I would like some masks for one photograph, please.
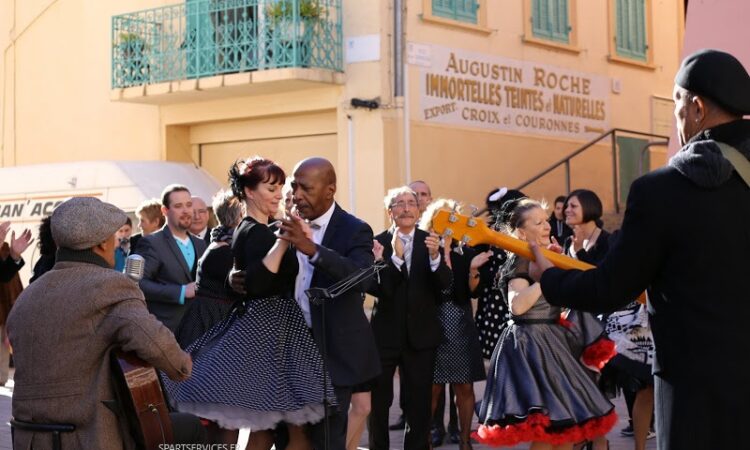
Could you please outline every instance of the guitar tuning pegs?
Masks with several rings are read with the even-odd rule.
[[[466,235],[464,235],[461,240],[461,244],[463,245],[467,245],[470,241],[471,240],[470,236]]]
[[[442,235],[443,238],[450,237],[452,237],[453,233],[453,230],[449,228],[446,228]]]
[[[478,214],[478,207],[472,204],[473,205],[470,205],[471,212],[471,216],[474,217],[476,217]]]
[[[464,255],[463,246],[464,246],[463,239],[461,242],[460,240],[454,250],[456,253],[463,256]]]
[[[439,246],[444,247],[445,247],[445,237],[443,236],[441,236],[439,240]]]

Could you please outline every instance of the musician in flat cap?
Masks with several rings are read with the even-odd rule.
[[[51,216],[51,231],[58,248],[55,266],[20,294],[7,322],[9,337],[14,350],[15,371],[12,413],[16,420],[38,423],[67,423],[75,426],[75,432],[61,434],[63,449],[132,449],[135,444],[116,405],[113,376],[109,355],[116,347],[132,352],[176,380],[188,378],[192,368],[191,357],[181,350],[170,330],[148,312],[143,294],[136,283],[114,269],[115,233],[126,221],[127,215],[117,207],[94,198],[69,199],[59,205]],[[175,438],[179,443],[203,442],[203,431],[196,417],[174,414],[171,418]],[[14,432],[14,448],[19,449],[35,448],[52,449],[51,433],[32,432],[17,428]]]
[[[531,274],[540,280],[544,295],[550,303],[596,312],[614,311],[648,288],[648,305],[656,350],[654,368],[655,379],[657,444],[660,450],[696,450],[748,448],[745,429],[750,423],[750,384],[747,378],[747,361],[750,354],[750,299],[747,286],[750,249],[750,173],[750,121],[742,119],[750,112],[750,77],[741,63],[730,54],[715,50],[703,50],[686,57],[675,79],[674,95],[677,129],[682,149],[669,162],[668,166],[647,174],[632,183],[620,237],[598,268],[586,272],[554,268],[536,249],[537,262]],[[686,222],[685,211],[693,213]]]

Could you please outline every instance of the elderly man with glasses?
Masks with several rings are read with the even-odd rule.
[[[436,349],[441,340],[441,330],[437,315],[437,306],[440,290],[448,288],[452,275],[439,253],[439,237],[416,228],[420,213],[417,196],[411,188],[405,186],[390,190],[385,197],[385,205],[392,222],[392,228],[376,236],[374,246],[375,257],[386,262],[387,266],[373,283],[369,292],[377,298],[371,323],[381,361],[382,373],[375,381],[372,393],[372,409],[369,420],[369,448],[375,450],[389,449],[388,411],[393,398],[393,376],[397,366],[407,396],[405,404],[406,426],[404,445],[405,450],[425,450],[430,447],[429,439],[431,404],[432,375]]]

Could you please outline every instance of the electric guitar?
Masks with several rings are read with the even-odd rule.
[[[446,210],[439,210],[432,217],[432,227],[435,232],[445,237],[450,237],[463,245],[475,246],[482,244],[489,244],[516,254],[533,262],[535,259],[528,242],[523,241],[503,233],[492,230],[480,219],[466,216]],[[596,267],[595,266],[559,253],[554,252],[544,248],[540,248],[545,257],[558,268],[567,269],[589,270]],[[638,301],[642,303],[646,301],[645,292],[639,296]]]

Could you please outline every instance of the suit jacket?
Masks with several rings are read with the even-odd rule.
[[[437,305],[442,301],[441,290],[449,287],[453,275],[442,257],[436,272],[431,271],[428,251],[425,244],[426,232],[416,228],[414,237],[410,268],[407,275],[406,261],[399,270],[390,259],[393,252],[391,244],[392,232],[387,230],[375,237],[384,247],[383,254],[387,267],[380,272],[379,283],[377,278],[371,283],[369,292],[377,298],[377,303],[373,313],[371,322],[378,348],[390,348],[401,349],[406,346],[418,350],[434,348],[440,344],[442,337],[442,330],[437,315]]]
[[[203,239],[207,246],[210,245],[211,241],[211,236],[212,228],[207,228],[204,236]]]
[[[694,138],[666,167],[643,176],[632,184],[622,227],[609,252],[597,268],[587,272],[552,269],[546,270],[541,280],[544,297],[551,303],[592,311],[611,311],[623,306],[648,287],[648,305],[655,346],[654,373],[675,389],[672,402],[665,404],[663,397],[657,401],[657,414],[661,411],[672,417],[672,433],[659,436],[661,449],[731,448],[746,440],[744,428],[750,419],[750,412],[736,402],[750,400],[750,388],[747,382],[747,356],[750,352],[750,304],[747,286],[750,237],[746,224],[750,222],[750,189],[708,140],[713,139],[733,145],[750,160],[750,121],[740,120],[705,131]],[[711,410],[711,422],[704,421],[706,408]]]
[[[172,376],[188,370],[189,356],[181,351],[170,331],[147,312],[142,292],[123,274],[98,264],[61,260],[46,274],[23,291],[8,317],[8,334],[14,350],[15,371],[12,416],[23,421],[72,423],[77,427],[74,433],[62,433],[62,449],[130,449],[134,447],[133,437],[121,432],[119,417],[102,402],[115,400],[113,381],[109,355],[117,347],[134,352],[148,363]],[[15,449],[37,448],[52,448],[51,433],[34,433],[15,429]]]
[[[139,240],[135,253],[144,257],[145,261],[144,275],[139,284],[145,296],[148,309],[169,328],[174,332],[179,324],[190,300],[186,298],[184,304],[179,303],[182,286],[195,281],[198,260],[207,248],[204,241],[187,233],[194,247],[195,255],[195,260],[191,271],[169,228],[165,225],[161,230]]]
[[[372,333],[363,308],[365,285],[361,284],[325,304],[325,331],[323,327],[323,310],[321,306],[310,304],[313,333],[317,343],[321,345],[321,338],[324,332],[326,337],[328,371],[334,385],[346,387],[363,383],[372,379],[380,373],[380,363]],[[369,225],[348,213],[336,205],[320,245],[317,245],[318,259],[313,263],[314,269],[310,287],[328,288],[333,284],[359,270],[373,265],[374,259],[372,252],[372,231]]]
[[[138,245],[138,243],[143,236],[141,233],[137,233],[139,234],[135,234],[131,235],[130,240],[130,250],[133,254]]]

